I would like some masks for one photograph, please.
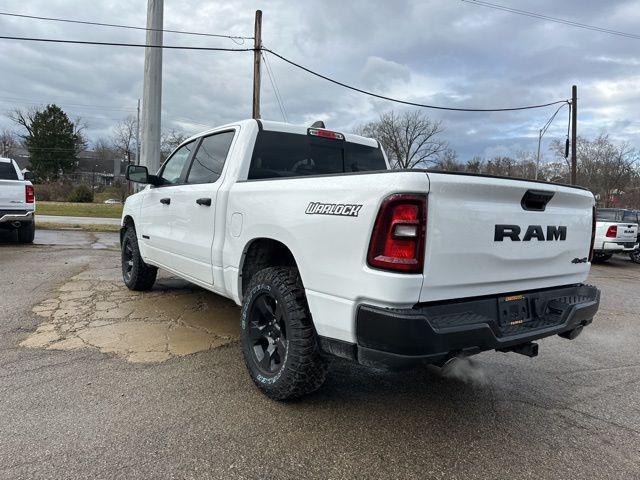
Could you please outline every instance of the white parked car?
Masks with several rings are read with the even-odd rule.
[[[123,203],[119,200],[115,199],[108,199],[103,202],[104,204],[115,205],[119,205]]]
[[[35,235],[35,221],[34,217],[35,207],[35,197],[34,188],[31,182],[32,177],[31,172],[22,173],[14,160],[0,157],[0,229],[17,231],[19,243],[32,243]]]
[[[128,166],[127,179],[149,185],[125,201],[121,234],[123,279],[131,290],[151,289],[159,267],[241,304],[241,343],[247,367],[256,385],[271,398],[286,399],[314,391],[323,383],[332,354],[371,366],[403,367],[420,361],[440,365],[452,358],[492,349],[536,356],[538,339],[556,334],[573,340],[592,320],[599,306],[599,290],[583,283],[589,274],[594,224],[594,196],[582,188],[489,176],[413,170],[391,171],[377,140],[327,130],[266,121],[246,120],[202,133],[183,142],[153,176],[142,166]]]
[[[609,260],[614,254],[619,253],[629,254],[634,258],[634,254],[638,249],[639,232],[638,231],[638,217],[636,213],[630,210],[618,209],[598,209],[595,241],[594,246],[594,261],[603,262]]]

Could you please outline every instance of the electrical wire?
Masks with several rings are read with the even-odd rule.
[[[264,60],[265,65],[274,93],[282,114],[284,121],[286,122],[288,121],[286,111],[277,83],[276,79],[275,74],[272,69],[265,53],[261,50],[261,55]]]
[[[447,111],[468,112],[495,112],[518,111],[542,108],[567,102],[567,100],[561,100],[540,104],[516,107],[498,108],[468,108],[448,107],[424,104],[394,98],[361,89],[344,83],[314,71],[291,60],[279,54],[268,48],[261,47],[257,50],[268,52],[285,62],[306,72],[320,78],[353,91],[377,98],[401,104],[431,109]],[[210,47],[181,46],[169,45],[154,45],[130,43],[103,42],[93,41],[71,40],[44,38],[27,37],[5,36],[0,36],[0,39],[51,43],[74,44],[103,46],[155,48],[181,50],[204,51],[224,51],[228,52],[255,51],[255,48],[232,48]]]
[[[568,100],[567,102],[561,105],[557,109],[540,130],[541,131],[541,135],[543,136],[551,125],[555,118],[557,116],[561,109],[568,105],[570,106],[571,104]]]
[[[288,122],[286,112],[280,95],[279,90],[275,81],[275,76],[272,72],[265,53],[261,51],[261,55],[264,60],[265,65],[268,76],[278,104],[285,123]]]
[[[79,104],[56,101],[52,102],[51,100],[47,102],[24,98],[16,97],[8,97],[0,96],[0,102],[7,103],[19,103],[17,102],[39,105],[54,103],[61,106],[85,109],[93,109],[102,111],[106,110],[115,111],[136,112],[136,108],[115,107],[99,105]]]
[[[544,20],[583,29],[639,40],[640,39],[640,35],[616,30],[595,26],[551,16],[513,8],[480,0],[461,0],[462,2],[503,11],[533,18]]]
[[[567,102],[567,100],[560,100],[542,104],[517,107],[484,109],[476,108],[465,108],[447,107],[424,104],[394,98],[361,89],[333,79],[325,75],[321,74],[290,60],[268,48],[263,47],[262,50],[266,51],[279,58],[285,62],[306,72],[320,78],[343,87],[369,96],[397,103],[424,108],[439,110],[465,112],[495,112],[516,111],[542,108]]]
[[[9,40],[26,41],[50,43],[75,44],[88,45],[126,47],[157,48],[179,50],[212,51],[225,51],[229,52],[254,51],[254,48],[233,48],[211,47],[184,46],[166,45],[139,44],[135,43],[102,42],[96,41],[71,40],[44,38],[9,36],[0,36],[0,39]]]
[[[196,32],[177,30],[148,28],[128,25],[118,24],[104,23],[92,21],[75,20],[71,19],[30,15],[7,12],[0,12],[0,16],[5,16],[38,20],[69,23],[97,26],[118,28],[147,31],[158,31],[166,33],[171,33],[198,36],[225,38],[231,39],[238,44],[243,44],[245,40],[253,39],[255,37],[208,33],[200,32]]]

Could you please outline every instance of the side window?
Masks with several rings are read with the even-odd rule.
[[[229,131],[204,137],[194,157],[187,179],[187,183],[193,184],[206,183],[214,183],[220,177],[230,146],[234,136],[234,131]]]
[[[170,185],[179,183],[181,178],[182,172],[188,159],[190,156],[192,151],[195,146],[195,141],[193,141],[179,148],[165,163],[161,171],[160,176],[162,179],[164,184]]]

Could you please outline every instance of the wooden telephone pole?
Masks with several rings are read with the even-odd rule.
[[[577,153],[576,149],[577,143],[577,86],[573,84],[572,89],[571,118],[571,184],[574,185],[577,183]]]
[[[255,14],[254,41],[254,63],[253,86],[253,119],[260,119],[260,91],[261,69],[261,48],[262,44],[261,40],[262,22],[262,10],[257,10]]]

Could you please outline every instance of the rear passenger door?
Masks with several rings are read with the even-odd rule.
[[[213,286],[212,248],[215,229],[217,192],[222,181],[222,173],[235,132],[233,129],[202,137],[199,142],[186,175],[185,183],[177,187],[172,199],[172,207],[175,199],[175,216],[172,225],[172,235],[175,246],[174,252],[177,270],[186,276]],[[224,220],[223,210],[220,217]]]

